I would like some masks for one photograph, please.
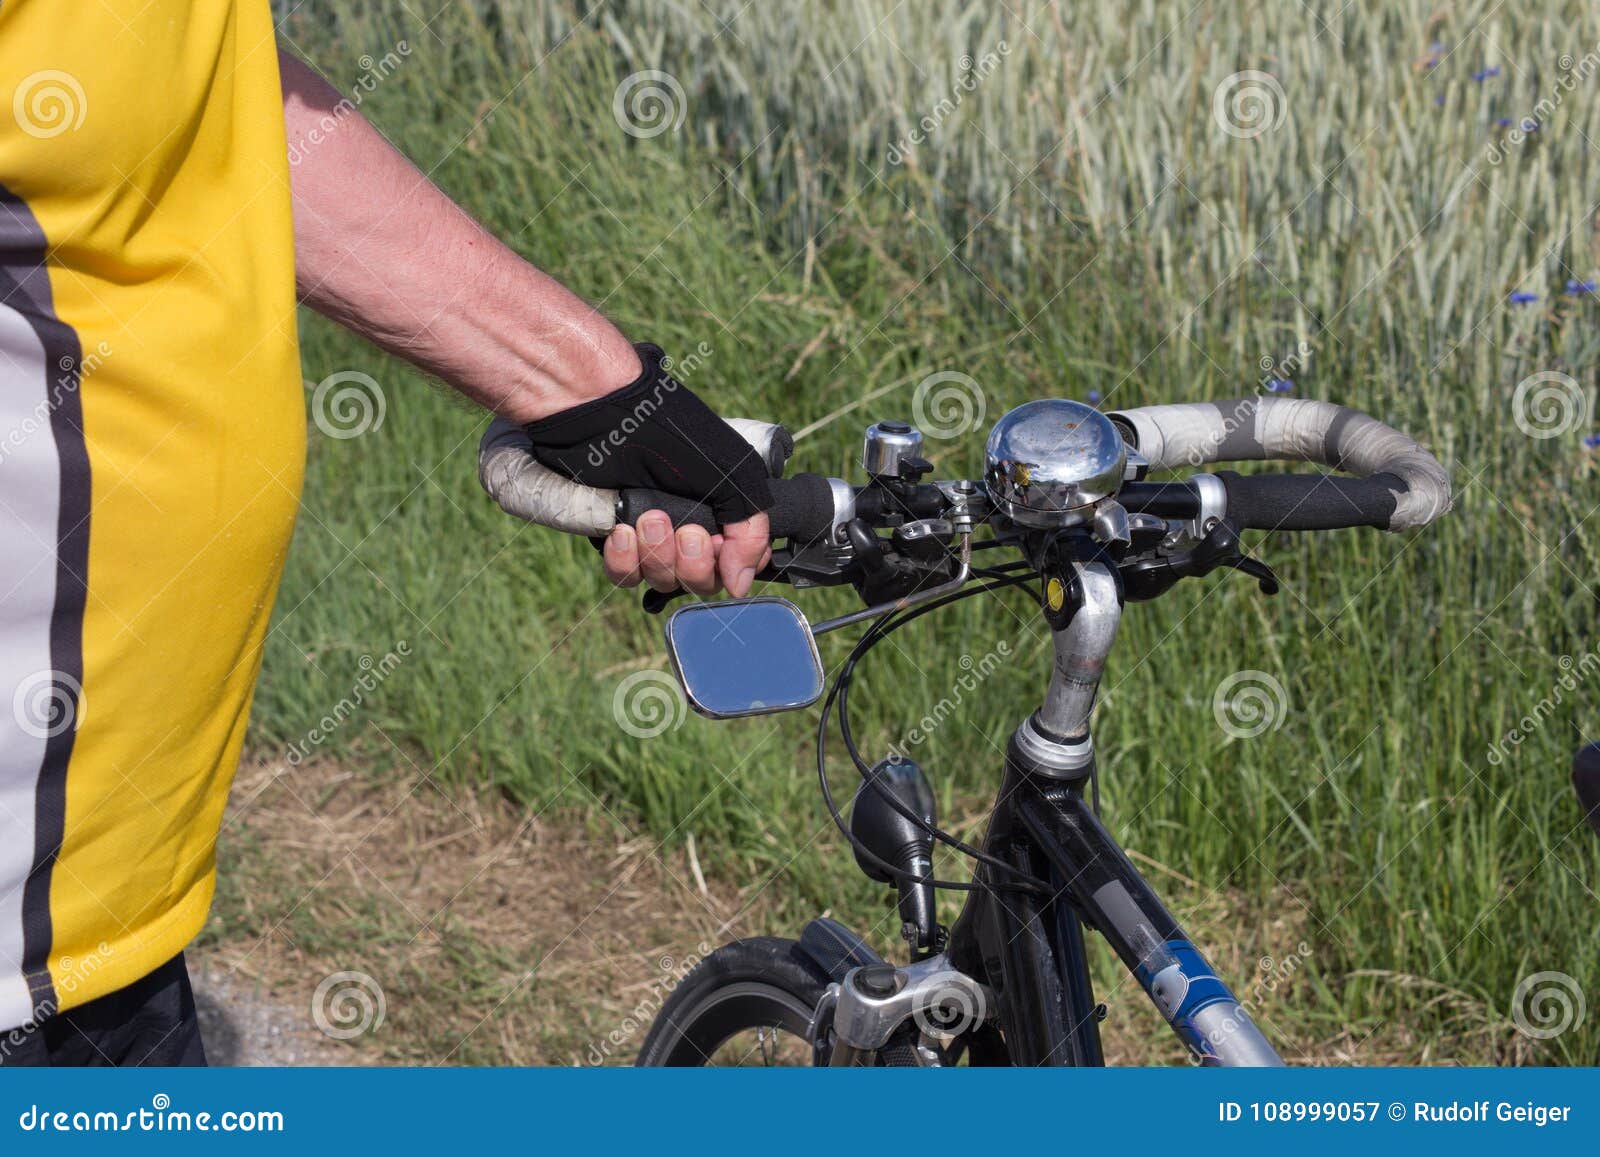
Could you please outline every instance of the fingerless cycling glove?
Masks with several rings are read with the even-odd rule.
[[[633,383],[605,396],[525,426],[536,460],[588,486],[612,489],[647,487],[706,502],[720,525],[742,521],[772,505],[767,469],[755,450],[701,400],[669,374],[662,349],[650,344],[637,344],[643,372]]]

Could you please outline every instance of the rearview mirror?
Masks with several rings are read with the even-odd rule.
[[[821,663],[809,623],[799,609],[786,599],[766,597],[698,603],[679,608],[667,621],[665,632],[671,662],[691,707],[711,718],[729,718],[774,713],[809,706],[822,695],[823,681]]]

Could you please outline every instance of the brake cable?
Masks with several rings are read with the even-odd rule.
[[[857,663],[869,650],[889,634],[926,613],[961,599],[1022,584],[1034,578],[1031,568],[1029,574],[1003,577],[982,585],[954,592],[908,611],[883,616],[859,639],[834,681],[819,718],[817,737],[818,779],[829,816],[859,857],[898,880],[957,891],[973,891],[985,888],[1008,888],[1054,894],[1049,884],[927,822],[879,787],[856,747],[848,722],[848,689]],[[841,735],[862,779],[890,806],[931,837],[984,864],[1019,878],[1015,881],[999,880],[984,883],[945,881],[929,876],[920,876],[881,859],[854,835],[835,801],[827,775],[826,764],[827,723],[835,701],[839,701]],[[1008,565],[1004,570],[1018,569]]]

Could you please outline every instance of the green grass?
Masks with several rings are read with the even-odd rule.
[[[827,423],[798,446],[799,467],[849,475],[865,420],[908,414],[920,378],[956,368],[980,382],[990,420],[1027,398],[1101,391],[1115,405],[1243,395],[1302,339],[1316,351],[1294,375],[1299,393],[1358,406],[1418,435],[1454,468],[1456,511],[1422,535],[1276,536],[1257,545],[1288,586],[1269,602],[1242,578],[1214,577],[1127,613],[1097,726],[1109,820],[1130,846],[1177,871],[1305,923],[1311,980],[1269,1016],[1302,1041],[1402,1032],[1429,1060],[1593,1061],[1600,1038],[1592,1022],[1541,1043],[1511,1029],[1512,990],[1533,971],[1598,977],[1594,838],[1582,829],[1565,773],[1597,691],[1583,685],[1498,766],[1488,748],[1557,685],[1557,658],[1594,648],[1596,456],[1579,444],[1593,423],[1541,442],[1512,423],[1512,387],[1537,369],[1573,374],[1593,407],[1598,303],[1560,295],[1564,278],[1593,276],[1594,101],[1574,91],[1526,149],[1468,179],[1501,116],[1521,116],[1552,83],[1562,51],[1579,57],[1599,40],[1587,5],[1468,5],[1445,20],[1423,5],[1353,5],[1326,30],[1293,5],[1201,5],[1191,24],[1162,41],[1188,4],[1148,0],[1143,21],[1027,5],[1029,30],[976,15],[935,20],[882,3],[751,6],[713,43],[710,11],[638,3],[572,29],[558,3],[449,6],[425,32],[400,4],[304,5],[290,34],[337,84],[404,36],[413,51],[362,108],[503,238],[605,308],[628,333],[678,351],[712,348],[693,384],[724,410],[805,427],[876,391],[882,397]],[[268,647],[251,742],[268,754],[300,739],[362,675],[358,662],[408,641],[413,653],[320,752],[498,786],[519,801],[602,807],[671,844],[693,834],[710,870],[771,885],[777,918],[794,921],[825,907],[865,925],[883,918],[882,898],[827,835],[811,768],[811,715],[717,724],[695,718],[645,741],[614,725],[612,694],[622,678],[661,657],[659,623],[602,582],[589,544],[509,522],[478,493],[472,466],[481,417],[318,318],[303,324],[305,377],[359,368],[380,380],[389,404],[382,429],[345,442],[312,433],[305,507]],[[1049,655],[1023,594],[925,618],[872,656],[852,700],[864,748],[885,749],[955,681],[955,659],[1008,640],[1018,652],[920,752],[949,815],[979,825],[1006,735],[1039,698]],[[884,172],[881,148],[950,86],[937,69],[1005,34],[1015,50],[909,165]],[[1277,70],[1289,101],[1285,126],[1251,141],[1225,136],[1211,119],[1210,94],[1220,78],[1244,68]],[[619,80],[642,66],[674,72],[691,98],[683,131],[639,141],[618,131],[610,105]],[[1283,725],[1249,741],[1230,741],[1212,718],[1213,689],[1242,669],[1269,671],[1288,691]],[[980,431],[929,447],[944,477],[972,473],[982,448]],[[1436,38],[1456,47],[1432,75],[1412,65]],[[804,599],[814,618],[850,605],[831,591]],[[862,37],[862,48],[830,76],[817,61]],[[1531,307],[1506,304],[1514,287],[1543,294]],[[1498,62],[1504,77],[1472,82],[1471,71]]]

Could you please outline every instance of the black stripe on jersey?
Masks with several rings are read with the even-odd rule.
[[[0,184],[0,300],[18,312],[34,330],[45,352],[50,422],[60,466],[60,481],[55,593],[50,630],[51,663],[56,679],[51,702],[67,706],[76,721],[83,674],[82,631],[89,547],[90,469],[83,428],[80,386],[81,346],[76,332],[55,315],[45,262],[46,238],[26,204]],[[68,726],[47,738],[35,799],[35,843],[32,864],[23,892],[23,967],[35,1011],[46,1014],[57,1011],[57,997],[48,967],[53,935],[50,912],[50,878],[64,835],[67,772],[77,728]]]

